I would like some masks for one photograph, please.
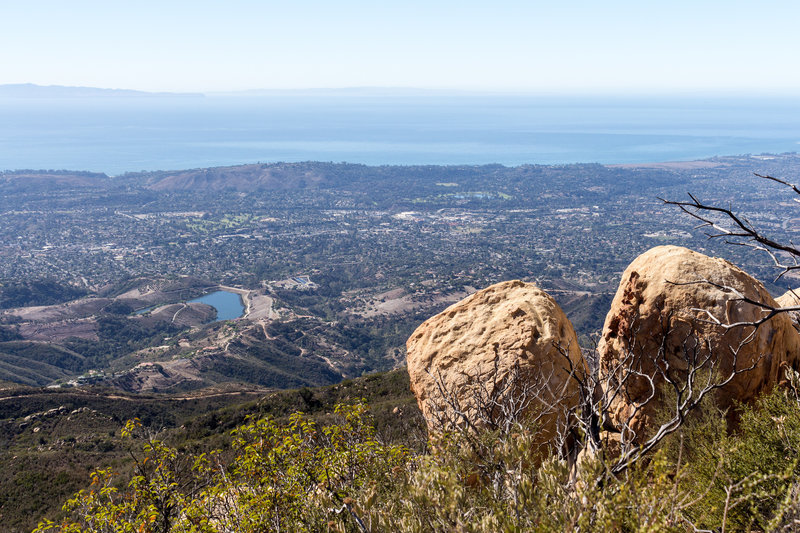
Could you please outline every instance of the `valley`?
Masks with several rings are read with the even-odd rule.
[[[534,282],[552,294],[574,324],[582,346],[591,348],[626,264],[635,256],[656,244],[677,244],[730,259],[765,282],[774,295],[798,283],[791,275],[778,281],[769,257],[708,240],[702,230],[658,198],[679,199],[691,192],[714,204],[733,203],[749,220],[780,240],[797,239],[796,203],[752,173],[767,173],[791,179],[800,172],[800,156],[723,157],[689,164],[629,166],[580,165],[505,167],[376,167],[327,163],[257,165],[115,176],[59,171],[0,173],[0,459],[5,467],[0,480],[0,513],[15,531],[29,530],[40,516],[58,516],[58,502],[83,486],[90,469],[109,465],[126,475],[131,460],[120,434],[126,420],[137,417],[148,430],[166,436],[182,450],[200,451],[229,445],[229,432],[249,415],[284,417],[298,409],[326,418],[335,402],[366,396],[384,437],[422,445],[425,434],[404,366],[406,339],[422,321],[488,284],[516,278]],[[216,307],[196,300],[217,290],[238,295],[231,315],[220,316]]]
[[[783,238],[798,232],[795,226],[774,222],[793,219],[791,198],[782,201],[754,172],[793,176],[800,167],[800,156],[723,157],[689,164],[622,165],[383,167],[326,163],[285,163],[109,176],[67,171],[24,171],[0,173],[0,381],[29,386],[70,387],[99,384],[130,392],[179,393],[227,383],[283,388],[322,385],[403,365],[405,338],[422,320],[484,286],[515,277],[535,282],[553,294],[576,325],[583,346],[591,345],[622,268],[633,256],[656,244],[672,243],[727,257],[769,283],[774,276],[768,257],[743,253],[707,239],[689,221],[658,198],[681,198],[690,191],[713,203],[734,202],[753,222]],[[220,289],[240,295],[245,309],[240,318],[218,321],[214,307],[193,300]],[[794,282],[788,277],[772,287],[776,293]]]

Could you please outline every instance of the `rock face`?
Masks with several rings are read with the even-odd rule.
[[[782,307],[791,307],[800,306],[800,289],[793,289],[786,292],[782,295],[776,298],[775,297],[775,302]]]
[[[640,442],[653,430],[658,411],[666,407],[660,396],[637,409],[636,405],[646,400],[652,392],[648,380],[641,377],[625,377],[624,367],[631,367],[651,377],[657,386],[665,381],[656,368],[666,369],[667,363],[674,376],[685,377],[688,366],[686,354],[695,354],[700,359],[711,356],[707,367],[713,363],[721,374],[727,375],[732,371],[734,360],[733,350],[738,349],[735,368],[740,369],[755,364],[755,368],[736,377],[716,394],[720,407],[727,408],[735,401],[747,401],[778,382],[782,374],[781,363],[796,364],[800,347],[800,337],[786,314],[776,316],[756,330],[751,341],[738,348],[747,336],[753,333],[753,328],[734,328],[726,330],[710,321],[708,315],[698,310],[706,310],[723,323],[759,320],[763,312],[756,306],[736,300],[736,296],[701,280],[735,288],[748,298],[774,305],[775,301],[760,283],[731,263],[676,246],[659,246],[640,255],[625,271],[605,323],[599,347],[600,377],[604,392],[618,391],[609,405],[609,422],[620,431],[626,426],[635,433],[634,442]],[[699,282],[682,285],[674,283]]]
[[[790,290],[775,299],[776,303],[781,307],[800,307],[800,288],[796,289]],[[800,311],[790,311],[788,313],[796,330],[800,331]]]
[[[500,399],[507,403],[536,392],[539,396],[527,407],[530,414],[540,416],[538,444],[546,444],[552,439],[559,424],[563,425],[567,419],[565,412],[578,404],[578,386],[567,369],[571,365],[580,372],[586,368],[573,327],[553,298],[533,284],[516,280],[497,284],[475,293],[424,322],[407,340],[408,366],[412,387],[431,433],[436,433],[449,425],[443,419],[453,415],[452,401],[456,401],[477,428],[492,426],[481,418],[480,404],[484,398],[506,391]]]

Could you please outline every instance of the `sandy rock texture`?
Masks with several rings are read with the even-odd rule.
[[[509,396],[519,398],[521,393],[536,391],[539,395],[529,406],[530,412],[540,417],[538,444],[545,444],[551,441],[557,429],[568,421],[566,412],[578,404],[578,385],[569,375],[570,360],[575,369],[585,371],[585,364],[573,327],[553,298],[533,284],[516,280],[496,284],[473,294],[421,324],[407,341],[407,359],[412,388],[432,434],[447,426],[442,417],[453,414],[447,399],[455,399],[477,428],[488,427],[479,415],[480,399],[509,385],[514,376],[519,376]]]
[[[800,288],[796,288],[788,291],[775,299],[776,303],[781,307],[800,307]],[[796,330],[800,331],[800,311],[789,311],[788,313]]]
[[[676,246],[658,246],[637,257],[625,271],[605,322],[599,347],[601,384],[607,393],[619,386],[619,392],[609,404],[609,422],[619,430],[626,425],[637,435],[634,440],[641,441],[655,426],[657,412],[665,407],[663,401],[652,401],[636,410],[635,406],[650,396],[651,388],[646,378],[636,377],[623,378],[626,366],[653,377],[656,386],[664,382],[656,367],[664,369],[667,363],[676,376],[685,376],[688,367],[686,353],[694,353],[700,360],[708,355],[722,374],[730,373],[736,359],[736,368],[745,368],[755,363],[755,369],[738,376],[716,394],[721,408],[727,408],[735,401],[748,401],[780,380],[782,362],[796,366],[800,349],[800,337],[786,314],[776,316],[753,332],[753,328],[725,329],[715,324],[699,309],[706,310],[724,324],[759,320],[763,312],[759,307],[737,300],[735,295],[702,281],[708,280],[716,284],[733,287],[750,299],[775,305],[775,301],[759,282],[731,263]],[[750,342],[739,346],[752,333]],[[733,350],[739,350],[735,358]]]

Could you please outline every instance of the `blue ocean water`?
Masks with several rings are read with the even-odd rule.
[[[800,144],[800,98],[664,98],[596,98],[445,94],[402,96],[347,95],[303,93],[254,96],[207,96],[202,98],[0,99],[0,170],[22,168],[89,170],[117,175],[128,171],[181,169],[255,162],[298,161],[314,160],[373,164],[555,164],[580,162],[633,163],[695,159],[719,155],[795,152]]]

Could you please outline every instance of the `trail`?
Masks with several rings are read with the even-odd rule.
[[[176,318],[180,312],[184,310],[184,309],[189,306],[185,303],[183,303],[181,308],[176,311],[173,316],[171,320],[171,323],[174,323]]]

